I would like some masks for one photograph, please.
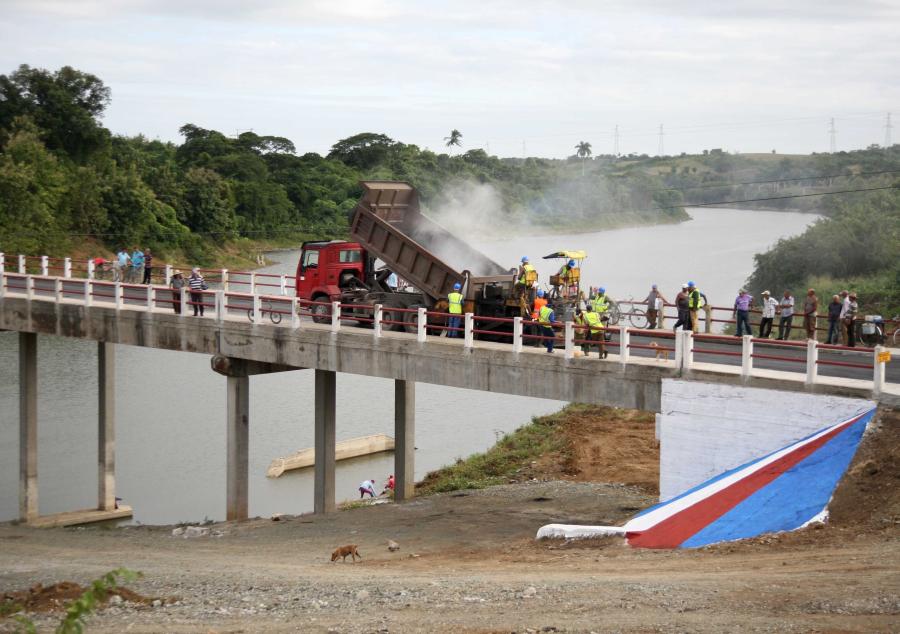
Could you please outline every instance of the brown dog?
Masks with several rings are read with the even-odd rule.
[[[343,563],[348,555],[352,557],[352,559],[355,563],[357,555],[361,560],[362,558],[357,549],[357,545],[353,544],[351,545],[346,545],[338,548],[332,553],[331,560],[332,562],[336,561],[340,556]]]
[[[658,343],[652,341],[649,345],[655,349],[655,359],[663,359],[668,361],[669,357],[669,351],[661,348]]]

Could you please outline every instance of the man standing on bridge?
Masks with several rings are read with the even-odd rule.
[[[693,281],[688,281],[688,304],[690,319],[690,323],[691,329],[694,333],[698,333],[699,315],[699,310],[701,306],[701,294]]]
[[[733,317],[736,316],[736,336],[740,337],[744,334],[742,330],[742,326],[746,328],[746,334],[752,336],[752,329],[749,319],[750,309],[752,305],[753,296],[748,294],[746,290],[741,288],[734,304],[733,313]]]
[[[651,290],[646,299],[648,324],[647,329],[653,329],[657,328],[659,316],[659,312],[664,306],[667,301],[658,290],[657,284],[653,284]]]
[[[770,337],[774,319],[778,305],[778,301],[770,296],[770,292],[766,289],[762,294],[762,314],[760,324],[759,338],[767,339]]]
[[[539,315],[539,322],[544,343],[547,353],[553,353],[554,346],[555,334],[552,325],[557,322],[553,309],[548,304],[541,307]]]
[[[782,298],[780,302],[780,306],[781,316],[779,326],[779,333],[778,340],[784,341],[789,340],[792,327],[792,323],[795,301],[789,290],[785,290]]]
[[[681,291],[677,294],[675,302],[677,313],[677,320],[673,328],[674,332],[680,328],[684,329],[690,326],[690,315],[689,306],[688,285],[683,283]]]
[[[455,283],[452,292],[448,294],[448,311],[450,314],[448,321],[448,338],[456,338],[459,336],[458,332],[461,322],[461,316],[463,312],[463,295],[459,292],[461,289],[461,283]]]
[[[816,340],[817,313],[818,305],[818,299],[815,293],[814,289],[810,288],[804,301],[804,325],[808,339]]]

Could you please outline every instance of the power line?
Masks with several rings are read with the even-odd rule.
[[[815,193],[749,199],[703,203],[684,203],[680,205],[660,207],[662,209],[669,209],[687,207],[699,207],[746,203],[811,197],[875,191],[893,189],[900,189],[899,185],[881,186],[880,187]]]
[[[886,170],[871,172],[862,172],[855,174],[838,174],[800,177],[796,178],[755,181],[728,182],[716,184],[711,184],[683,187],[660,188],[653,191],[687,191],[699,189],[709,189],[740,185],[769,184],[810,180],[820,180],[847,177],[863,177],[888,174],[900,173],[900,169],[894,170]]]

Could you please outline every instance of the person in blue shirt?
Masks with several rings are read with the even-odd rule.
[[[130,262],[130,258],[125,248],[123,246],[116,255],[113,266],[113,282],[119,282],[123,281],[123,272],[127,272]]]
[[[137,283],[142,279],[144,263],[144,255],[142,251],[136,247],[135,248],[131,256],[131,270],[128,282]]]

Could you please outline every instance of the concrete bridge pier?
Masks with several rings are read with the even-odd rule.
[[[395,433],[394,468],[395,482],[394,499],[399,502],[414,497],[415,479],[415,381],[395,380]]]
[[[116,507],[115,484],[115,344],[98,341],[98,511],[113,511]]]
[[[336,441],[336,372],[316,369],[315,374],[315,409],[314,432],[314,511],[317,515],[335,512],[335,463]]]
[[[38,499],[37,450],[37,391],[38,387],[37,370],[37,335],[33,333],[19,333],[19,495],[19,517],[22,522],[31,522],[39,516]]]

